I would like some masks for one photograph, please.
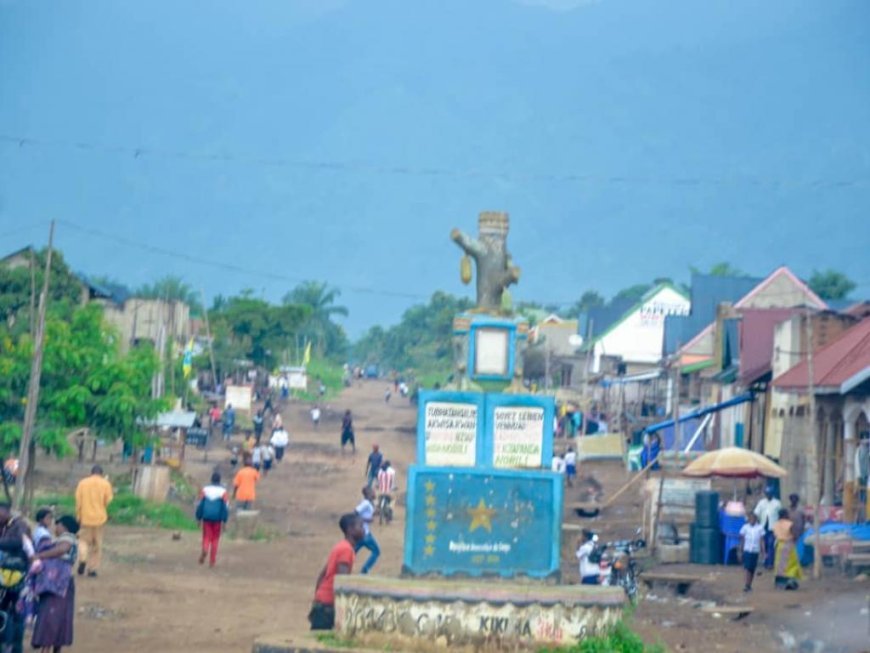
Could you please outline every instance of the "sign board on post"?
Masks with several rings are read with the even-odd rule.
[[[495,407],[493,417],[493,466],[497,468],[541,468],[543,459],[543,429],[544,409],[536,407]]]
[[[554,398],[545,396],[489,394],[486,397],[486,433],[491,435],[485,443],[484,463],[497,468],[528,469],[549,469],[551,463],[553,450],[553,428],[555,409]]]
[[[549,472],[481,469],[427,468],[413,466],[409,469],[404,571],[411,574],[439,573],[448,576],[455,574],[548,577],[558,577],[560,568],[561,523],[563,493],[562,475]]]
[[[252,406],[252,390],[251,386],[243,385],[228,385],[226,388],[225,403],[225,407],[231,405],[237,410],[250,411]]]
[[[425,391],[420,393],[418,420],[418,463],[431,466],[452,467],[473,467],[477,464],[482,446],[482,436],[484,415],[482,395],[474,393],[450,392],[429,392]]]

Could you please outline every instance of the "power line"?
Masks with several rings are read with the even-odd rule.
[[[212,267],[243,274],[297,284],[309,280],[267,271],[250,269],[231,263],[209,259],[137,241],[117,235],[82,226],[67,220],[57,220],[58,224],[92,236],[112,241],[122,245],[139,249],[163,256],[174,258],[196,264]],[[385,296],[417,300],[425,300],[429,298],[419,294],[367,287],[336,284],[341,288],[350,292]]]
[[[62,148],[125,155],[138,159],[148,156],[170,159],[238,163],[249,165],[287,167],[317,171],[370,173],[386,175],[428,177],[446,177],[476,179],[484,178],[528,182],[593,183],[624,185],[665,185],[689,187],[696,186],[722,186],[795,187],[817,189],[829,189],[870,186],[870,178],[840,179],[780,179],[756,177],[663,177],[636,175],[601,175],[574,173],[534,173],[434,167],[419,167],[333,160],[303,160],[278,157],[266,157],[243,155],[232,153],[201,152],[67,140],[34,138],[27,136],[0,134],[0,141],[16,145],[22,150],[28,147]]]
[[[214,260],[145,243],[118,235],[83,226],[68,220],[58,219],[57,223],[84,234],[118,243],[125,246],[196,264],[257,277],[298,284],[309,280],[304,278],[249,268],[226,262]],[[424,301],[428,301],[429,297],[421,294],[370,287],[335,284],[331,284],[350,292]],[[518,303],[532,301],[545,307],[564,307],[576,304],[579,299],[553,301],[517,299]],[[43,221],[4,234],[0,234],[0,238],[9,236],[43,227],[48,221]],[[765,293],[766,296],[791,296],[795,292],[785,291],[778,293]],[[856,288],[870,287],[870,281],[856,282]]]
[[[19,234],[36,230],[38,228],[42,228],[46,226],[50,221],[43,221],[41,222],[35,223],[25,226],[0,234],[0,238],[5,238],[15,236]]]

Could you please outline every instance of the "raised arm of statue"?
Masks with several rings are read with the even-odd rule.
[[[480,241],[469,236],[457,228],[454,228],[451,232],[451,239],[459,245],[466,253],[475,258],[479,257],[485,253],[484,247]]]

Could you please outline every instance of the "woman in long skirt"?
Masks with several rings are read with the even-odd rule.
[[[779,513],[779,520],[773,525],[773,531],[775,538],[775,586],[787,589],[797,589],[797,581],[802,579],[802,570],[796,553],[793,524],[786,509],[781,509]]]
[[[79,529],[79,524],[72,516],[64,515],[56,521],[55,528],[57,539],[53,547],[35,555],[36,559],[41,561],[42,569],[37,573],[36,588],[39,598],[32,640],[32,647],[41,649],[43,653],[58,653],[63,646],[71,646],[73,642],[73,626],[75,611],[75,585],[72,571],[77,555],[77,545],[76,534]]]

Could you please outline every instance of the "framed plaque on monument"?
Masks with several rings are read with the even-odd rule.
[[[509,375],[509,358],[508,354],[509,342],[509,334],[507,330],[494,328],[477,328],[475,332],[475,349],[474,376],[496,376],[501,377]]]

